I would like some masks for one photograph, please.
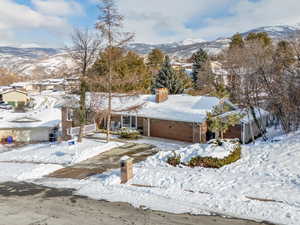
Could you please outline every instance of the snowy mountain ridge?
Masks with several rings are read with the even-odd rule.
[[[64,50],[51,48],[27,48],[5,47],[0,47],[0,68],[5,68],[17,74],[21,74],[27,76],[52,76],[72,69],[72,61]],[[210,41],[206,41],[202,39],[186,39],[182,41],[176,42],[159,44],[133,43],[128,46],[128,49],[134,51],[143,56],[147,54],[152,50],[156,48],[160,49],[174,59],[185,59],[189,57],[200,48],[202,48],[212,55],[216,55],[229,46],[230,38],[225,37]],[[262,27],[250,30],[241,34],[245,36],[252,32],[265,32],[269,34],[269,36],[276,40],[288,39],[293,36],[300,33],[300,24],[292,26],[285,26],[281,25],[277,26],[270,26]]]

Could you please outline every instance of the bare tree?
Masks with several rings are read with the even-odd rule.
[[[229,71],[231,76],[236,78],[231,80],[231,93],[235,102],[245,107],[252,116],[258,129],[263,133],[263,129],[258,120],[255,108],[264,108],[273,113],[278,119],[284,131],[289,132],[299,127],[299,111],[300,103],[299,99],[300,75],[300,65],[298,59],[297,47],[291,48],[292,44],[288,42],[280,42],[276,44],[264,45],[259,41],[252,40],[245,42],[244,46],[228,50],[225,61],[226,66]],[[298,46],[297,42],[292,46]],[[260,110],[257,111],[260,115]]]
[[[108,98],[107,121],[107,142],[111,141],[110,140],[111,119],[112,111],[112,89],[113,77],[115,72],[113,69],[116,61],[113,56],[113,52],[115,47],[121,47],[125,45],[133,39],[134,35],[126,32],[122,32],[121,30],[123,26],[123,22],[124,18],[119,13],[114,0],[99,0],[98,8],[100,13],[98,20],[96,24],[96,28],[101,32],[102,38],[106,41],[106,45],[108,53],[108,62],[107,85]]]
[[[231,94],[231,97],[233,101],[246,109],[248,117],[252,116],[257,127],[263,135],[264,139],[266,139],[265,132],[264,128],[258,118],[258,116],[261,116],[260,108],[262,107],[264,98],[262,99],[265,93],[260,77],[261,75],[261,69],[265,67],[269,64],[272,57],[271,51],[273,47],[269,46],[265,46],[259,41],[248,41],[241,47],[237,46],[232,48],[228,50],[226,57],[226,62],[225,64],[229,72],[229,82]],[[250,127],[251,135],[254,142],[253,129],[254,128]]]
[[[79,113],[80,132],[78,138],[78,142],[82,142],[83,130],[84,126],[86,122],[86,93],[88,89],[88,85],[86,81],[89,67],[94,63],[99,52],[100,48],[101,42],[99,38],[95,38],[95,36],[92,32],[87,29],[83,30],[75,29],[72,35],[72,47],[68,49],[69,53],[71,57],[75,63],[76,69],[80,77],[80,93],[79,110],[78,115]]]

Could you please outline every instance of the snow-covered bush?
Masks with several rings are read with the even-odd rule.
[[[173,166],[176,166],[180,164],[181,162],[181,156],[177,154],[174,152],[172,153],[174,154],[167,159],[167,163]]]
[[[219,168],[225,165],[235,162],[241,158],[241,147],[238,139],[220,139],[218,140],[212,140],[207,144],[197,144],[186,147],[176,151],[167,153],[166,162],[172,166],[176,166],[180,164],[192,167],[196,167]]]
[[[235,162],[241,158],[241,145],[240,147],[239,145],[235,147],[234,151],[229,154],[231,155],[225,156],[227,157],[221,159],[212,157],[204,157],[198,156],[191,159],[188,165],[191,167],[197,167],[216,168],[220,168],[224,166],[232,163]]]
[[[140,135],[139,131],[132,129],[127,128],[123,128],[119,131],[119,135],[121,138],[130,139],[137,139],[141,136]]]

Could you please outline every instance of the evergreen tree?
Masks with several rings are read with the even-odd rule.
[[[193,64],[192,77],[194,84],[195,88],[197,86],[197,82],[199,73],[201,71],[208,60],[208,55],[201,47],[198,51],[192,55],[192,62]]]
[[[294,64],[296,60],[294,51],[292,47],[289,42],[285,41],[280,41],[277,45],[277,46],[275,50],[274,57],[273,57],[276,70],[276,71],[280,71],[284,68],[287,68]]]
[[[156,70],[158,71],[161,67],[164,61],[164,53],[159,49],[153,49],[148,55],[148,60],[147,64],[150,68],[152,70]]]
[[[152,90],[154,92],[156,88],[166,88],[168,89],[170,94],[179,94],[183,93],[184,89],[182,82],[175,70],[173,70],[173,69],[170,62],[170,58],[167,56],[166,56],[163,64],[161,69],[156,77],[153,85]]]
[[[229,47],[230,49],[238,47],[239,48],[243,48],[244,46],[244,42],[243,38],[241,34],[237,33],[238,34],[233,35],[231,39],[230,47]]]
[[[193,87],[192,79],[191,78],[187,73],[184,68],[180,68],[177,70],[176,71],[178,77],[181,81],[184,89],[188,89]]]
[[[128,51],[122,48],[116,48],[116,47],[110,50],[111,57],[114,61],[112,68],[114,72],[113,77],[114,81],[112,84],[111,88],[113,92],[125,93],[138,91],[145,93],[149,93],[151,85],[151,73],[148,68],[145,64],[143,58],[134,52]],[[106,91],[107,85],[105,81],[106,75],[109,69],[108,66],[109,57],[108,56],[108,50],[106,49],[105,51],[101,52],[98,59],[94,64],[90,70],[91,79],[95,77],[102,78],[103,82],[91,82],[91,86],[94,91],[102,92]]]
[[[272,40],[268,35],[266,32],[261,32],[259,33],[249,33],[246,38],[245,40],[248,41],[260,41],[263,45],[264,47],[268,46],[272,44]]]

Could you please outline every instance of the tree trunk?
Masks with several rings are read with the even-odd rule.
[[[252,115],[255,123],[259,130],[262,136],[264,141],[267,141],[267,138],[265,134],[265,131],[262,127],[256,116],[256,114],[255,110],[253,106],[251,106],[250,109]],[[261,122],[262,120],[261,114],[260,112]],[[259,108],[258,110],[260,111]]]
[[[83,77],[80,84],[80,100],[79,113],[80,133],[79,131],[78,141],[79,143],[82,142],[83,133],[83,129],[86,122],[86,107],[85,102],[86,98],[85,93],[86,95],[86,85]]]
[[[84,126],[85,125],[81,125],[80,128],[78,139],[78,142],[81,143],[82,141],[83,134]]]
[[[109,51],[109,66],[108,83],[108,108],[107,125],[107,137],[106,141],[109,142],[110,142],[110,138],[111,122],[112,102],[112,40],[110,35],[109,44],[110,44]]]

